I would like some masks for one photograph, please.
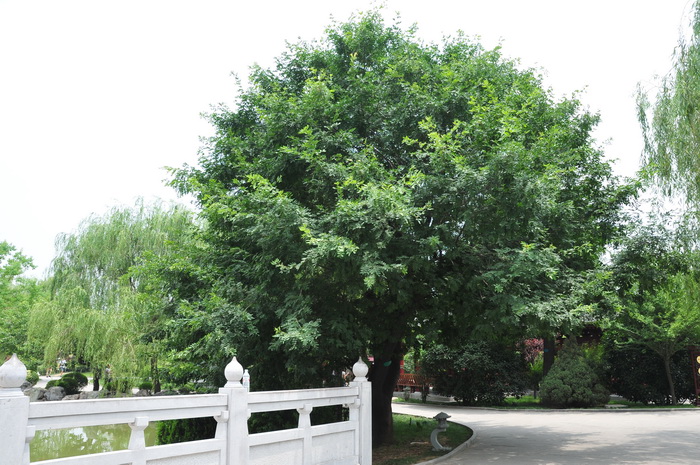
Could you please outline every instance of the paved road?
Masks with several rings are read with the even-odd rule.
[[[510,411],[395,403],[393,407],[394,412],[431,417],[443,410],[451,416],[450,421],[466,425],[474,430],[475,436],[468,447],[442,461],[440,465],[475,464],[523,465],[574,465],[681,464],[685,465],[700,464],[700,409],[667,411]]]

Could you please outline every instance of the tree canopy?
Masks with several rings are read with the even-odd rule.
[[[696,207],[700,204],[700,159],[697,155],[700,150],[700,83],[700,2],[693,3],[693,13],[691,19],[691,32],[689,40],[682,36],[675,50],[672,70],[662,78],[652,102],[646,90],[640,88],[638,95],[638,117],[645,139],[644,156],[645,172],[666,194],[677,195],[685,199],[689,205]]]
[[[24,272],[34,267],[31,259],[17,250],[15,246],[5,241],[0,241],[0,355],[4,357],[13,353],[21,353],[29,355],[29,348],[26,344],[27,325],[30,307],[41,291],[36,280],[22,277]]]
[[[671,370],[671,361],[675,354],[700,340],[700,312],[697,307],[700,302],[700,280],[697,251],[687,249],[681,227],[673,231],[660,224],[639,226],[625,238],[613,256],[610,268],[610,285],[616,292],[619,299],[616,312],[608,316],[607,335],[622,347],[629,344],[645,346],[659,356],[663,363],[671,403],[676,404],[675,388]]]
[[[143,293],[145,282],[132,272],[132,268],[146,261],[149,257],[164,255],[172,246],[190,234],[192,220],[190,212],[179,206],[145,205],[140,200],[134,208],[116,207],[103,216],[94,215],[83,221],[76,232],[59,236],[57,240],[57,257],[52,261],[49,284],[50,295],[33,306],[29,335],[43,346],[45,363],[53,363],[57,356],[74,355],[94,370],[95,387],[99,386],[100,372],[110,363],[116,375],[124,376],[137,374],[144,352],[155,357],[158,353],[148,348],[158,338],[152,333],[160,331],[158,323],[163,313],[159,299],[149,298]]]
[[[260,389],[294,385],[329,383],[360,354],[375,358],[372,368],[375,444],[391,435],[390,399],[398,373],[399,359],[419,334],[448,342],[474,335],[486,337],[512,333],[548,333],[577,325],[579,304],[566,297],[583,282],[583,273],[595,266],[606,243],[617,234],[621,219],[620,207],[634,195],[634,186],[619,185],[590,135],[599,118],[583,109],[577,99],[555,99],[537,74],[459,34],[438,44],[425,44],[416,39],[415,30],[387,24],[373,11],[330,26],[321,41],[292,43],[271,69],[252,68],[249,88],[241,88],[235,108],[220,107],[209,116],[217,132],[205,145],[198,167],[175,169],[173,183],[180,192],[195,195],[205,224],[200,240],[207,245],[203,258],[219,297],[252,323],[252,336],[236,335],[235,344]]]

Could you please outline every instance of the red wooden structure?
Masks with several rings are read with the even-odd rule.
[[[693,374],[695,393],[695,402],[696,406],[700,406],[700,347],[696,346],[690,347],[691,365],[693,368]]]

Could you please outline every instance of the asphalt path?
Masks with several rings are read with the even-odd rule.
[[[393,412],[429,417],[443,411],[452,416],[449,420],[470,427],[475,433],[469,444],[440,461],[441,465],[474,464],[526,465],[573,465],[594,464],[599,465],[656,464],[700,464],[700,409],[652,410],[564,410],[498,410],[416,404],[394,403]]]

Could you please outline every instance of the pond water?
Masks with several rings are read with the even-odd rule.
[[[59,458],[103,452],[122,450],[128,447],[131,432],[131,428],[125,424],[119,425],[107,425],[65,429],[37,431],[35,437],[30,444],[30,458],[32,462]],[[144,431],[146,446],[155,445],[157,436],[157,428],[155,423],[151,423]]]

